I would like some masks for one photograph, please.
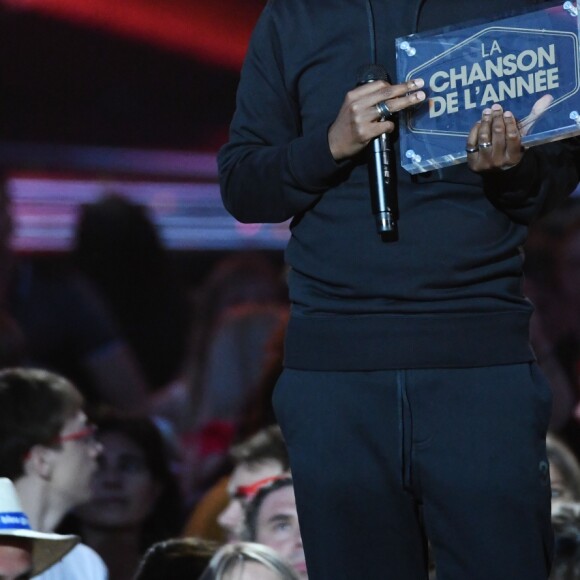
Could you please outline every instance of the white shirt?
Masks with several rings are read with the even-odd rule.
[[[94,550],[83,544],[78,544],[60,561],[41,574],[34,577],[37,580],[108,580],[108,571],[102,559]]]

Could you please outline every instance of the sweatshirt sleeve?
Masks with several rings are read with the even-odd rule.
[[[577,137],[568,140],[551,143],[533,148],[527,151],[520,164],[506,171],[489,173],[483,175],[484,191],[493,204],[519,223],[529,224],[555,207],[577,187],[580,177],[580,142]]]
[[[231,125],[229,142],[219,151],[218,160],[222,198],[226,209],[240,222],[281,222],[306,210],[330,187],[333,178],[343,166],[332,158],[328,142],[328,126],[322,126],[306,135],[302,134],[299,105],[286,85],[284,70],[284,56],[273,15],[273,3],[269,2],[261,16],[254,31],[242,72],[237,96],[236,111]]]

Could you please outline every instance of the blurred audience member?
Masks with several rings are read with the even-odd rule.
[[[246,441],[235,446],[231,449],[230,454],[235,466],[229,479],[228,488],[229,502],[225,509],[218,515],[217,521],[227,534],[229,541],[239,540],[243,532],[244,512],[248,502],[262,486],[284,474],[288,474],[290,469],[288,453],[279,426],[271,426],[257,433]]]
[[[200,580],[298,580],[298,578],[290,567],[271,549],[266,546],[252,543],[236,543],[225,546],[218,551],[212,559],[207,570],[201,575]]]
[[[185,538],[183,539],[173,539],[154,544],[144,555],[134,580],[197,580],[208,566],[211,559],[217,550],[218,545],[196,538]]]
[[[207,351],[206,372],[206,390],[198,411],[198,421],[200,425],[205,426],[216,421],[225,421],[236,428],[241,422],[246,403],[254,394],[267,357],[267,349],[274,332],[278,328],[287,310],[274,305],[248,305],[232,309],[225,313],[216,329],[211,348]]]
[[[223,350],[222,346],[216,347],[216,341],[223,343],[233,331],[232,326],[249,330],[248,317],[244,307],[258,306],[262,320],[266,315],[261,312],[279,311],[276,307],[287,307],[286,287],[278,271],[266,257],[257,253],[235,253],[221,260],[214,268],[196,293],[192,331],[189,351],[181,376],[163,392],[155,396],[152,402],[154,412],[171,420],[180,432],[194,430],[204,422],[204,417],[199,415],[206,406],[204,399],[212,394],[211,373],[215,373],[216,351]],[[263,360],[263,346],[254,343],[251,360]],[[229,313],[233,309],[242,313],[232,318]],[[226,326],[223,318],[231,318],[231,322]],[[240,334],[239,340],[246,338]],[[238,360],[229,364],[239,364]]]
[[[570,449],[560,440],[554,434],[548,434],[546,442],[547,446],[547,456],[549,461],[552,498],[553,503],[562,501],[567,502],[580,502],[580,466],[576,458]]]
[[[82,409],[83,399],[78,390],[64,378],[46,371],[34,369],[7,369],[0,372],[0,476],[7,477],[13,481],[32,528],[48,533],[54,530],[68,511],[90,498],[90,481],[97,467],[97,459],[101,451],[101,444],[94,439],[94,427],[90,425]],[[59,562],[40,576],[44,580],[106,580],[107,570],[100,557],[88,547],[80,543]]]
[[[551,385],[554,397],[550,429],[557,432],[574,446],[575,453],[580,451],[576,442],[580,433],[577,423],[580,417],[574,417],[580,396],[580,295],[578,291],[580,278],[580,199],[571,198],[565,205],[536,223],[532,229],[525,247],[525,293],[534,302],[535,310],[531,323],[531,340],[539,362]]]
[[[5,580],[24,580],[40,574],[59,561],[77,545],[79,541],[78,536],[38,532],[31,529],[27,515],[23,512],[13,484],[8,478],[0,478],[0,579]]]
[[[17,323],[26,343],[26,364],[52,369],[73,380],[82,390],[89,403],[105,402],[119,408],[134,411],[144,408],[146,402],[144,380],[131,351],[121,337],[109,312],[88,281],[65,263],[57,260],[17,259],[9,247],[11,226],[8,195],[3,181],[0,185],[0,290],[0,307],[6,310]]]
[[[182,529],[182,507],[177,483],[170,470],[164,442],[155,424],[150,419],[141,417],[125,418],[109,415],[98,422],[97,438],[103,449],[98,461],[98,467],[92,478],[92,499],[78,508],[62,529],[78,532],[85,543],[98,552],[108,566],[110,580],[129,580],[134,574],[142,555],[153,543],[173,537]]]
[[[185,536],[200,536],[218,540],[226,539],[230,542],[238,541],[241,537],[244,520],[244,509],[250,497],[256,493],[260,486],[288,472],[290,468],[287,450],[279,426],[270,426],[230,449],[229,455],[234,465],[231,475],[222,479],[197,506],[185,529]],[[221,526],[222,534],[215,534],[214,522]]]
[[[271,336],[266,348],[266,356],[259,380],[254,391],[246,401],[245,408],[242,415],[242,420],[237,431],[236,440],[242,440],[264,428],[277,423],[272,404],[272,398],[275,386],[282,372],[284,353],[284,343],[289,311],[287,311]]]
[[[246,509],[245,532],[245,539],[268,546],[276,551],[279,556],[289,564],[300,578],[307,579],[308,577],[302,540],[299,526],[292,478],[279,478],[260,488],[256,494],[250,501]]]
[[[555,537],[555,556],[550,577],[550,580],[577,580],[580,576],[580,503],[574,503],[560,502],[553,511],[552,516],[552,521]]]
[[[195,500],[214,483],[241,422],[247,402],[254,394],[266,359],[266,349],[271,336],[285,315],[285,309],[271,305],[249,305],[228,310],[219,321],[209,349],[205,366],[204,392],[201,398],[186,398],[176,407],[174,413],[161,415],[177,424],[181,431],[181,439],[184,451],[184,466],[182,481],[184,489],[189,490]]]
[[[0,310],[0,368],[20,366],[24,363],[26,350],[26,341],[23,332],[18,324],[8,312]]]
[[[78,267],[95,285],[120,326],[124,337],[132,348],[151,388],[157,389],[174,380],[181,369],[186,349],[186,342],[190,327],[190,308],[185,291],[172,266],[169,255],[161,242],[154,224],[144,208],[119,195],[110,194],[93,204],[84,206],[77,225],[75,256]]]

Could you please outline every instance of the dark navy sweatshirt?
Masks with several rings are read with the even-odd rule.
[[[286,253],[292,310],[286,338],[285,366],[314,370],[364,370],[482,366],[522,362],[534,359],[527,335],[532,306],[522,293],[522,251],[529,224],[574,188],[578,181],[574,144],[569,141],[530,149],[517,167],[482,177],[460,165],[412,178],[401,168],[398,173],[399,240],[385,243],[377,234],[370,207],[368,173],[364,156],[337,163],[330,153],[327,135],[347,92],[353,88],[360,68],[369,62],[369,39],[366,0],[270,0],[256,27],[242,72],[229,142],[221,149],[218,160],[224,205],[241,222],[281,222],[291,217],[291,236]],[[395,71],[395,37],[474,19],[503,16],[506,9],[538,9],[542,3],[528,0],[490,0],[476,4],[455,0],[373,0],[378,61],[391,71]]]

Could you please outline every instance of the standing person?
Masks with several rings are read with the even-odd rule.
[[[13,368],[0,371],[0,476],[12,479],[23,508],[33,529],[47,533],[53,532],[68,511],[89,499],[91,478],[97,467],[97,458],[101,451],[101,444],[94,439],[94,431],[82,409],[83,399],[78,390],[66,379],[53,373],[38,369]],[[59,562],[37,577],[42,580],[107,580],[107,570],[101,558],[91,549],[83,544],[78,544]]]
[[[376,62],[395,71],[395,37],[478,18],[488,20],[514,10],[542,6],[533,0],[493,0],[481,4],[442,0],[356,0],[350,1],[270,0],[256,26],[242,73],[229,143],[219,153],[222,195],[226,208],[242,222],[277,222],[292,218],[287,256],[292,311],[286,336],[284,370],[274,392],[274,405],[289,451],[310,580],[382,579],[423,580],[427,578],[426,535],[432,543],[439,580],[547,579],[551,561],[550,490],[545,444],[551,394],[529,348],[528,327],[532,306],[521,292],[522,246],[530,222],[573,189],[579,179],[571,144],[553,144],[523,152],[514,116],[497,104],[485,110],[467,140],[468,164],[412,177],[402,170],[398,177],[398,239],[387,241],[378,236],[371,211],[365,148],[374,137],[395,131],[395,118],[384,118],[426,100],[421,78],[397,85],[381,80],[355,87],[360,68],[369,64],[370,31],[376,34]]]
[[[120,334],[110,313],[90,282],[76,271],[62,264],[55,265],[53,260],[45,262],[17,256],[10,245],[12,227],[11,202],[5,179],[0,179],[0,308],[5,311],[0,320],[0,330],[3,334],[0,352],[4,366],[17,365],[25,361],[27,366],[37,366],[51,369],[70,378],[81,387],[89,405],[107,404],[130,412],[143,411],[146,405],[145,383],[132,352]]]

